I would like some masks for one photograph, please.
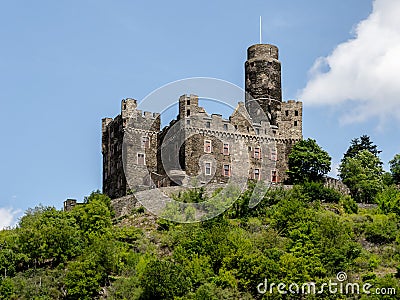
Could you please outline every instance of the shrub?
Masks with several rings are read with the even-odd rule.
[[[339,203],[341,204],[344,210],[347,214],[357,214],[358,212],[358,206],[357,204],[351,196],[347,195],[346,196],[342,196]]]
[[[141,283],[143,290],[142,299],[172,299],[177,296],[181,296],[188,292],[191,288],[190,278],[187,277],[182,266],[179,265],[167,260],[152,260],[147,265],[144,273],[141,279]]]
[[[388,186],[381,192],[376,196],[375,201],[378,205],[379,211],[385,214],[394,213],[400,216],[400,191],[394,186]]]
[[[338,203],[341,198],[341,194],[337,191],[331,188],[325,187],[323,183],[319,182],[306,182],[301,185],[303,193],[309,197],[311,201],[321,201],[333,203]]]
[[[373,222],[366,225],[365,231],[366,239],[370,242],[378,244],[383,244],[392,242],[396,239],[397,225],[397,219],[396,215],[392,214],[390,215],[376,215],[372,216]]]

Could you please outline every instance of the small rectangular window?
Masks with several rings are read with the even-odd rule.
[[[187,100],[187,105],[190,105],[190,99]]]
[[[277,183],[278,181],[277,171],[276,170],[272,170],[271,173],[271,182],[273,183]]]
[[[257,169],[254,169],[253,175],[253,179],[258,180],[260,180],[260,169],[256,168]]]
[[[228,177],[230,177],[230,165],[223,165],[223,176]]]
[[[150,144],[149,138],[148,136],[144,136],[143,138],[142,136],[142,148],[145,149],[149,148]]]
[[[261,157],[261,151],[260,147],[255,147],[254,149],[254,153],[253,157],[257,159],[260,159]]]
[[[186,124],[189,125],[190,125],[190,120],[186,120]]]
[[[138,153],[137,156],[137,164],[140,165],[145,165],[145,154],[142,153]]]
[[[223,143],[223,154],[225,155],[229,155],[229,143]]]
[[[223,127],[226,132],[228,129],[228,124],[224,124]]]
[[[187,116],[190,116],[190,110],[188,109],[186,113]]]
[[[211,153],[212,151],[212,149],[211,140],[204,140],[204,152],[207,153]]]
[[[259,136],[260,132],[259,128],[256,128],[255,130],[257,136],[258,134]]]
[[[295,116],[298,116],[299,114],[298,110],[295,110]]]
[[[211,163],[209,162],[205,162],[205,175],[211,175]]]
[[[287,109],[285,112],[286,117],[287,116],[289,116],[289,111]]]
[[[209,122],[210,121],[206,122],[206,128],[210,128],[211,127],[211,123]]]
[[[296,121],[294,121],[294,126],[298,126],[298,122]]]
[[[274,148],[272,149],[271,150],[271,160],[276,161],[277,161],[277,150],[278,149]]]

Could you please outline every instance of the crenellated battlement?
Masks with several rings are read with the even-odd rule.
[[[130,98],[126,98],[128,99],[123,99],[121,102],[121,114],[122,118],[131,118],[133,115],[140,116],[146,119],[155,119],[159,117],[160,115],[159,113],[155,113],[146,111],[142,112],[142,111],[137,109],[137,100]]]

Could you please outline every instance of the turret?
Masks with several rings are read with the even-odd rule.
[[[260,99],[264,98],[282,101],[281,80],[281,64],[279,60],[278,47],[268,44],[257,44],[249,47],[247,51],[247,60],[245,63],[245,90],[253,99]]]
[[[257,44],[249,47],[247,51],[247,60],[245,63],[245,73],[246,107],[249,113],[255,122],[260,122],[267,119],[271,124],[276,125],[277,114],[280,109],[280,104],[282,100],[281,79],[281,64],[279,60],[279,52],[278,47],[268,44]]]

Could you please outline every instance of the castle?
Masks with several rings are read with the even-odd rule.
[[[197,186],[208,183],[224,184],[236,176],[247,179],[262,180],[268,183],[283,183],[287,178],[286,173],[289,154],[293,145],[302,138],[302,103],[294,100],[282,101],[281,76],[281,65],[277,47],[269,44],[258,44],[248,47],[245,65],[245,102],[239,102],[229,119],[225,119],[219,114],[208,114],[199,104],[199,97],[195,95],[184,95],[179,98],[179,115],[167,126],[161,129],[160,114],[141,111],[137,109],[138,101],[128,98],[121,101],[121,114],[114,118],[102,118],[103,189],[103,193],[112,198],[122,197],[133,191],[176,185],[190,186],[194,181]],[[246,160],[245,167],[236,165]]]

